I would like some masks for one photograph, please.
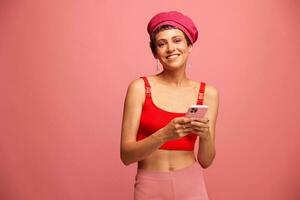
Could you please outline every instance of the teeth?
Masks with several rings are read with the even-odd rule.
[[[167,56],[167,58],[174,58],[179,56],[177,55],[170,55],[172,56]]]

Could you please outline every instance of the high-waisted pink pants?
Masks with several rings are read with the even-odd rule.
[[[208,197],[204,180],[201,166],[196,162],[192,165],[183,169],[167,172],[147,171],[149,170],[138,169],[136,177],[134,192],[134,200],[208,200]]]

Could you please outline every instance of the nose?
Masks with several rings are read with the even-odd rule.
[[[175,50],[175,46],[171,41],[168,45],[167,51],[169,52],[173,52]]]

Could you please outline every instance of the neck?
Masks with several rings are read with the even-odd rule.
[[[188,80],[186,73],[184,69],[180,70],[168,71],[165,70],[158,74],[158,78],[159,76],[163,81],[167,82],[171,85],[175,87],[179,87],[186,86],[188,82],[189,78]]]

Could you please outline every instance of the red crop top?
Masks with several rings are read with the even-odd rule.
[[[151,88],[149,83],[146,77],[142,77],[145,83],[145,90],[146,96],[141,115],[139,128],[137,135],[137,141],[141,140],[147,137],[161,128],[167,125],[173,118],[177,117],[181,117],[185,115],[185,113],[178,113],[166,111],[156,106],[152,100],[151,93]],[[194,145],[197,138],[196,134],[192,133],[179,139],[168,141],[162,145],[159,149],[170,150],[190,150],[190,151],[194,150]],[[205,83],[201,82],[197,103],[198,105],[202,105],[203,103],[205,88]]]

